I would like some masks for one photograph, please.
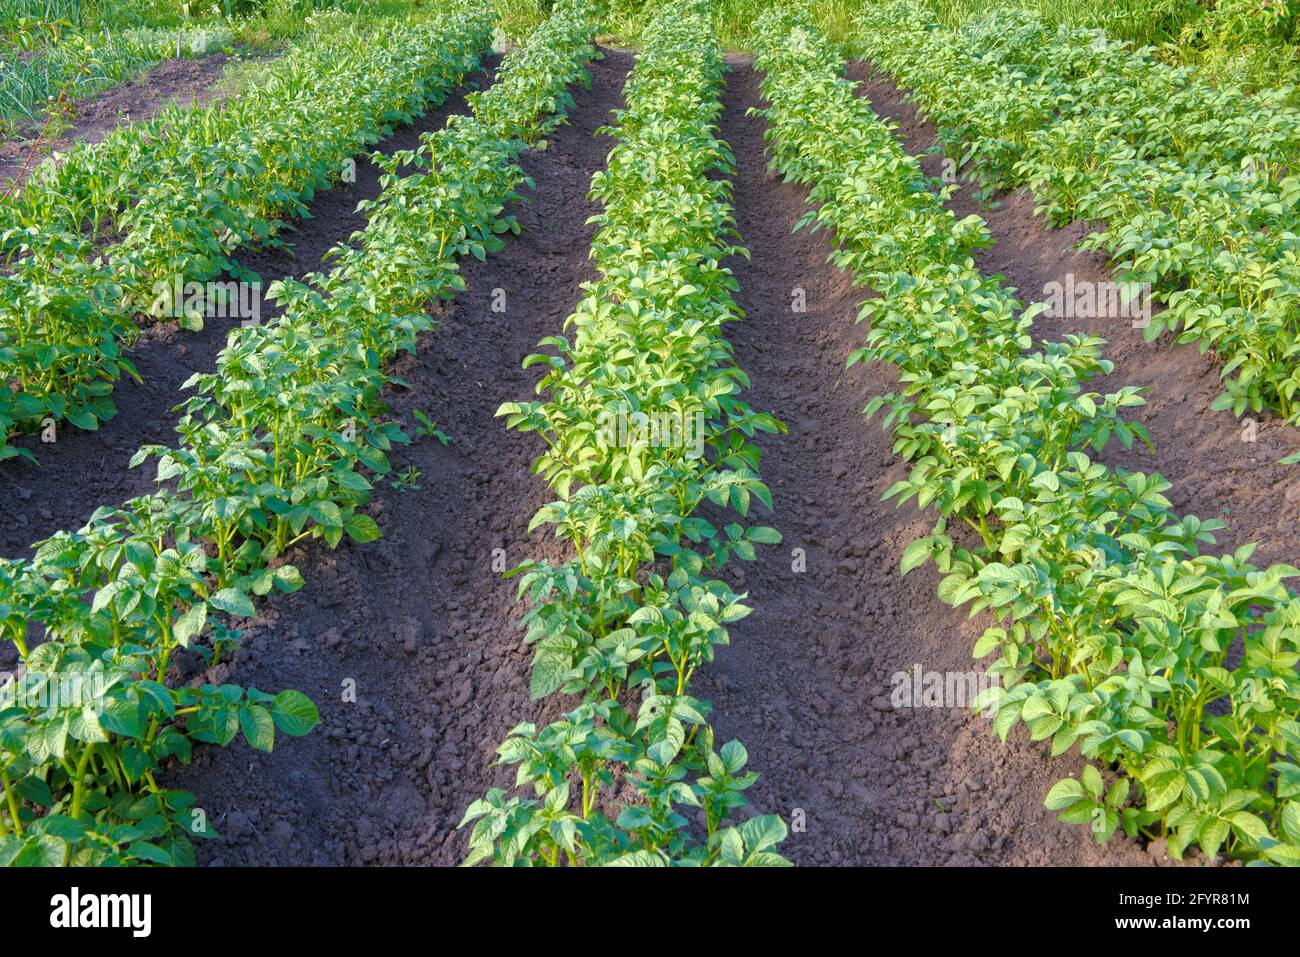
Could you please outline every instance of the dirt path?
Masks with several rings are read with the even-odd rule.
[[[1104,355],[1116,365],[1113,373],[1093,386],[1102,393],[1133,384],[1146,389],[1147,405],[1133,416],[1146,424],[1156,448],[1154,456],[1141,446],[1127,452],[1114,442],[1101,459],[1132,471],[1158,471],[1174,484],[1168,495],[1178,512],[1223,519],[1230,528],[1217,537],[1223,551],[1251,542],[1261,543],[1253,560],[1256,565],[1300,561],[1300,475],[1295,466],[1278,466],[1276,460],[1300,448],[1300,431],[1264,414],[1242,419],[1209,409],[1219,391],[1220,364],[1191,345],[1171,345],[1169,337],[1148,344],[1129,318],[1037,318],[1032,331],[1037,338],[1058,340],[1071,332],[1086,332],[1106,339]],[[996,196],[997,209],[986,209],[974,201],[970,189],[959,190],[948,205],[959,216],[978,214],[984,218],[997,244],[976,256],[983,272],[1004,274],[1024,302],[1043,299],[1049,282],[1065,283],[1071,273],[1075,284],[1113,281],[1105,254],[1078,252],[1074,247],[1090,230],[1081,222],[1056,231],[1035,215],[1033,195],[1023,189]],[[920,156],[923,169],[931,176],[941,175],[942,155],[927,152],[937,141],[935,126],[918,118],[915,106],[904,101],[901,91],[864,62],[851,63],[849,77],[863,82],[858,93],[867,96],[878,113],[896,122],[908,152]]]
[[[56,443],[42,443],[39,436],[29,436],[14,443],[31,449],[41,462],[38,466],[17,458],[0,463],[0,513],[11,518],[0,526],[0,557],[27,555],[30,545],[61,529],[78,529],[97,508],[149,492],[153,487],[153,468],[127,469],[130,458],[142,444],[174,442],[177,416],[172,409],[187,395],[179,388],[193,373],[211,371],[236,319],[209,319],[198,334],[182,330],[172,321],[147,328],[130,353],[144,382],[122,379],[113,391],[118,414],[92,433],[68,426],[58,431]],[[359,202],[379,196],[381,170],[367,158],[358,158],[356,180],[318,194],[309,205],[310,216],[282,235],[287,247],[243,254],[240,261],[260,274],[264,292],[276,278],[300,277],[320,268],[323,254],[365,225],[366,219],[355,211]],[[466,85],[440,106],[395,132],[375,148],[385,153],[418,147],[420,134],[440,128],[451,114],[466,111],[464,95],[473,88]],[[480,88],[491,81],[497,57],[492,57],[486,70],[471,79]],[[262,321],[272,318],[279,311],[258,295]]]
[[[1077,757],[1054,759],[1019,732],[1003,747],[983,719],[962,707],[897,708],[891,701],[895,674],[919,666],[927,672],[971,673],[970,648],[989,620],[971,620],[937,600],[934,569],[900,578],[897,567],[904,545],[929,530],[933,516],[879,501],[884,491],[904,473],[878,423],[864,423],[861,413],[870,396],[893,386],[893,372],[879,365],[842,372],[846,356],[864,337],[853,317],[865,293],[851,288],[846,275],[825,262],[829,247],[824,234],[789,233],[806,209],[803,191],[767,177],[762,150],[763,120],[744,115],[760,98],[758,76],[742,60],[729,80],[721,132],[738,157],[735,201],[741,233],[753,259],[732,261],[747,319],[732,331],[738,361],[754,382],[750,403],[787,421],[789,436],[763,438],[762,476],[773,490],[776,512],[771,520],[786,536],[782,546],[763,549],[741,578],[756,612],[732,628],[732,643],[699,678],[699,694],[714,701],[718,738],[743,740],[761,777],[747,795],[756,811],[780,813],[796,826],[783,851],[799,864],[1138,864],[1151,862],[1134,844],[1120,840],[1098,850],[1085,830],[1061,824],[1040,803],[1054,781],[1079,769]],[[807,312],[792,312],[797,288],[806,294]]]
[[[289,686],[308,692],[322,709],[322,724],[310,735],[264,756],[239,743],[226,750],[206,748],[169,783],[196,791],[224,839],[200,849],[200,862],[212,864],[456,864],[464,857],[466,833],[454,831],[467,805],[493,785],[510,786],[512,770],[490,768],[497,745],[517,722],[546,717],[527,695],[528,653],[522,644],[512,582],[502,582],[494,557],[512,567],[525,557],[550,552],[554,544],[523,536],[532,513],[549,498],[545,484],[528,471],[537,450],[536,437],[507,432],[494,414],[501,402],[528,397],[540,373],[519,366],[541,337],[558,332],[580,296],[579,283],[596,275],[587,257],[594,226],[585,223],[596,208],[584,198],[612,143],[593,135],[617,105],[631,57],[614,53],[592,66],[594,89],[578,93],[570,123],[554,133],[546,150],[528,153],[523,163],[538,185],[530,203],[516,209],[525,231],[482,264],[471,259],[461,263],[468,288],[441,312],[441,325],[393,369],[412,385],[394,404],[405,420],[418,407],[455,438],[448,448],[426,439],[395,453],[394,468],[417,467],[421,488],[402,493],[384,484],[371,506],[385,537],[370,545],[307,549],[297,558],[308,587],[267,606],[231,667],[215,678],[276,689]],[[341,700],[348,681],[355,682],[356,703]],[[506,312],[492,311],[501,290]]]

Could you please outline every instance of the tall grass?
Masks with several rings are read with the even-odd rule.
[[[41,21],[49,23],[65,22],[82,31],[110,31],[135,28],[164,28],[178,26],[186,19],[181,10],[182,0],[0,0],[0,35],[24,22]],[[212,0],[203,3],[193,3],[195,7],[212,7]]]
[[[63,20],[76,26],[81,24],[83,0],[4,0],[0,5],[0,30],[12,27],[21,20],[34,19],[53,22]]]
[[[721,0],[717,21],[721,39],[726,49],[748,51],[748,40],[752,25],[760,15],[773,5],[772,0]],[[833,40],[840,43],[854,31],[860,11],[873,0],[815,0],[810,4],[819,27]]]
[[[600,12],[600,34],[604,41],[625,46],[635,46],[643,30],[661,3],[671,0],[591,0],[603,8]],[[495,0],[494,6],[499,25],[506,36],[515,43],[522,43],[534,29],[551,15],[555,0]]]
[[[553,0],[496,0],[495,7],[500,28],[512,42],[521,43],[542,22],[548,18],[553,4]]]

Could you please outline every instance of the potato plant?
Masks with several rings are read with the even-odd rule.
[[[1003,739],[1019,723],[1059,755],[1075,747],[1090,761],[1081,778],[1059,782],[1046,800],[1066,820],[1089,824],[1100,842],[1122,827],[1129,834],[1163,835],[1177,857],[1190,846],[1255,862],[1300,865],[1300,600],[1285,585],[1300,572],[1285,564],[1259,570],[1248,562],[1254,545],[1220,557],[1202,552],[1222,523],[1174,514],[1161,476],[1112,470],[1090,458],[1111,440],[1149,442],[1140,425],[1123,420],[1123,411],[1144,401],[1131,387],[1103,395],[1086,389],[1091,377],[1111,372],[1098,339],[1071,335],[1063,342],[1034,344],[1028,330],[1040,304],[1024,309],[998,280],[980,275],[970,254],[989,240],[977,216],[958,221],[942,204],[953,187],[931,182],[843,74],[842,58],[799,14],[770,12],[759,21],[753,38],[764,80],[772,164],[788,179],[811,187],[806,225],[834,230],[835,261],[881,295],[862,304],[859,319],[871,321],[865,346],[848,361],[886,360],[900,369],[900,390],[871,400],[866,413],[881,413],[912,473],[886,494],[940,512],[932,534],[909,544],[901,559],[904,573],[933,559],[943,574],[940,598],[997,617],[973,649],[1001,681],[975,704],[995,708],[994,729]]]
[[[196,796],[159,786],[156,772],[172,760],[188,761],[194,742],[226,745],[240,734],[255,748],[271,750],[277,734],[304,735],[319,720],[314,704],[295,691],[272,695],[231,685],[168,685],[168,668],[177,647],[212,655],[221,640],[220,616],[251,617],[258,597],[304,584],[285,552],[303,540],[370,542],[381,534],[376,521],[361,511],[375,477],[390,472],[385,450],[407,438],[384,416],[385,363],[432,325],[424,307],[463,288],[455,261],[499,248],[501,234],[519,228],[505,208],[526,178],[516,160],[527,143],[559,120],[565,86],[585,79],[594,27],[580,8],[566,6],[524,47],[504,59],[496,86],[477,101],[478,115],[455,117],[413,150],[375,160],[385,165],[384,190],[367,208],[368,227],[331,253],[336,269],[273,289],[287,309],[275,322],[236,330],[214,373],[193,378],[176,448],[145,447],[135,461],[156,460],[162,491],[95,514],[85,528],[42,541],[30,562],[0,562],[0,636],[14,644],[21,660],[19,680],[4,688],[0,706],[0,864],[185,864],[194,861],[191,839],[212,836],[209,822],[195,811]],[[86,701],[17,693],[90,677],[94,694]]]
[[[729,204],[732,156],[715,134],[724,62],[707,0],[664,7],[648,27],[612,133],[619,139],[590,193],[603,204],[591,253],[600,271],[561,335],[542,340],[548,352],[527,357],[524,365],[544,367],[537,401],[505,404],[499,411],[512,429],[540,433],[548,448],[533,465],[558,497],[536,513],[529,528],[549,526],[572,547],[573,557],[560,565],[530,560],[515,569],[521,598],[527,598],[526,641],[533,646],[532,696],[575,695],[582,703],[549,726],[518,725],[499,749],[500,763],[515,766],[518,795],[495,789],[468,808],[461,825],[473,824],[468,862],[502,865],[770,865],[787,863],[775,850],[787,829],[775,815],[729,823],[754,779],[744,747],[734,741],[715,747],[707,703],[689,694],[690,679],[728,639],[727,626],[751,610],[716,573],[731,555],[752,560],[757,544],[780,541],[774,529],[744,524],[755,501],[771,508],[771,495],[759,478],[755,433],[785,430],[772,416],[752,410],[738,395],[748,383],[722,331],[741,316],[731,296],[737,283],[719,261],[739,250]],[[607,422],[664,413],[703,424],[703,443],[654,441],[635,429],[617,441],[604,430]],[[737,519],[721,529],[698,513],[705,503],[735,512]]]
[[[1280,104],[1275,96],[1252,97],[1233,87],[1209,85],[1191,70],[1162,64],[1150,50],[1134,50],[1089,29],[1049,26],[1029,13],[1000,11],[959,31],[943,29],[910,0],[897,0],[865,14],[855,46],[898,80],[939,128],[946,152],[988,187],[1031,186],[1048,218],[1059,224],[1078,220],[1100,223],[1083,245],[1112,255],[1122,281],[1150,284],[1155,299],[1167,307],[1153,316],[1143,333],[1150,341],[1166,331],[1215,354],[1223,363],[1224,390],[1212,407],[1239,415],[1271,409],[1293,424],[1300,421],[1297,319],[1300,314],[1300,267],[1293,233],[1300,207],[1300,110]]]

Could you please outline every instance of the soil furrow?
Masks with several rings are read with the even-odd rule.
[[[30,545],[61,529],[79,529],[98,506],[116,504],[154,489],[154,468],[128,469],[129,458],[144,444],[173,442],[178,414],[173,410],[187,395],[180,386],[195,373],[211,371],[237,318],[209,318],[200,332],[190,333],[171,321],[148,327],[129,354],[144,382],[123,378],[112,392],[119,413],[93,433],[62,425],[53,443],[43,443],[40,436],[29,436],[14,443],[31,449],[41,464],[13,458],[0,464],[0,513],[10,517],[0,528],[0,555],[13,558],[28,554]],[[296,221],[282,233],[283,247],[245,252],[238,260],[261,275],[262,285],[255,298],[261,321],[268,321],[280,311],[262,296],[274,280],[323,270],[322,255],[367,224],[356,205],[379,195],[381,170],[367,156],[356,158],[356,180],[315,195],[307,218]],[[497,58],[493,56],[486,70],[477,74],[443,104],[397,130],[374,148],[386,154],[418,147],[421,134],[440,128],[451,114],[466,112],[465,94],[490,83]]]
[[[499,574],[527,557],[554,553],[557,543],[524,533],[533,512],[551,498],[547,486],[529,471],[540,441],[508,430],[494,415],[501,402],[528,397],[540,373],[519,366],[541,337],[559,332],[581,294],[579,283],[596,276],[587,254],[595,227],[585,222],[597,208],[584,197],[611,144],[595,134],[619,99],[632,57],[612,51],[592,66],[593,90],[578,90],[569,123],[554,132],[545,150],[526,153],[522,163],[538,185],[528,204],[515,208],[524,232],[484,262],[462,262],[467,288],[438,312],[440,325],[392,370],[412,387],[393,397],[394,410],[410,427],[419,408],[454,438],[446,448],[429,438],[394,452],[393,469],[417,468],[420,488],[402,493],[384,481],[370,506],[385,534],[379,542],[330,551],[314,547],[293,558],[305,573],[307,588],[276,600],[253,625],[235,660],[209,677],[269,688],[296,687],[314,697],[323,720],[312,734],[264,756],[239,742],[226,749],[202,748],[192,765],[172,773],[170,783],[196,792],[224,838],[200,849],[200,861],[209,864],[456,864],[465,856],[467,832],[455,831],[467,805],[493,787],[513,784],[513,769],[491,767],[496,747],[517,722],[553,718],[562,704],[529,701],[529,651],[523,646],[513,585]]]
[[[871,396],[894,387],[895,374],[882,364],[843,370],[847,354],[862,343],[864,329],[855,326],[857,304],[867,295],[825,259],[830,249],[825,234],[790,230],[806,209],[804,191],[767,177],[762,141],[764,121],[745,112],[760,102],[759,79],[747,62],[738,60],[728,83],[722,133],[738,157],[734,206],[751,259],[732,260],[747,318],[732,331],[738,361],[754,382],[749,402],[788,422],[789,435],[763,438],[762,475],[773,491],[776,513],[769,521],[786,535],[782,546],[764,548],[738,578],[755,612],[732,628],[732,643],[700,677],[699,696],[712,698],[719,741],[737,738],[746,744],[760,779],[747,794],[755,812],[782,814],[793,828],[782,851],[799,864],[879,865],[990,864],[1149,864],[1139,847],[1121,838],[1097,849],[1086,830],[1061,824],[1040,803],[1053,782],[1080,769],[1077,754],[1053,759],[1018,729],[1004,747],[969,705],[978,676],[969,652],[989,618],[972,619],[938,601],[933,566],[900,578],[899,560],[906,543],[930,530],[934,515],[880,501],[885,490],[906,472],[877,423],[864,423],[862,409]],[[896,704],[897,675],[917,668],[949,685],[940,703],[907,694]]]
[[[1300,489],[1295,466],[1277,466],[1277,460],[1300,448],[1300,431],[1267,414],[1248,415],[1244,420],[1209,408],[1220,391],[1220,363],[1191,344],[1175,345],[1168,335],[1148,344],[1133,319],[1111,317],[1037,317],[1032,330],[1037,339],[1059,340],[1069,333],[1087,333],[1105,338],[1104,356],[1115,364],[1111,375],[1093,381],[1092,389],[1104,393],[1130,384],[1144,388],[1147,404],[1128,416],[1147,425],[1155,448],[1154,455],[1139,443],[1127,452],[1115,441],[1098,459],[1131,471],[1158,472],[1174,484],[1167,494],[1178,513],[1225,520],[1229,528],[1217,536],[1220,549],[1229,550],[1251,541],[1260,543],[1253,562],[1258,565],[1300,560]],[[974,188],[962,188],[947,204],[958,217],[975,214],[984,218],[996,243],[975,257],[984,273],[1002,273],[1024,302],[1043,301],[1052,282],[1077,289],[1115,281],[1106,254],[1075,249],[1090,230],[1084,222],[1056,230],[1034,212],[1035,201],[1027,188],[997,195],[993,209],[974,201]],[[854,62],[848,71],[878,114],[899,124],[898,135],[929,176],[939,176],[943,170],[942,154],[926,152],[938,142],[936,126],[920,118],[902,91],[864,62]]]

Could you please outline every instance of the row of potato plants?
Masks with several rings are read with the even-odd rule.
[[[584,78],[593,28],[582,8],[567,5],[503,62],[497,84],[474,98],[474,116],[456,116],[414,149],[375,159],[385,167],[382,195],[364,205],[369,224],[351,242],[332,251],[334,271],[276,284],[272,292],[287,308],[273,323],[234,330],[214,372],[193,377],[176,448],[144,447],[133,464],[156,460],[160,490],[116,508],[101,508],[78,533],[62,532],[39,544],[30,561],[0,561],[0,637],[16,646],[22,664],[0,700],[0,864],[191,863],[193,839],[213,836],[211,823],[195,812],[195,795],[166,787],[166,765],[189,759],[194,741],[226,745],[241,733],[254,748],[271,751],[276,733],[304,734],[319,720],[315,706],[297,691],[271,696],[231,684],[168,684],[169,666],[180,647],[210,663],[236,636],[232,620],[254,616],[256,598],[302,587],[302,575],[284,559],[295,543],[311,540],[368,542],[381,535],[377,523],[362,511],[374,476],[389,472],[387,450],[407,438],[384,414],[384,388],[402,383],[384,374],[386,359],[414,348],[418,334],[433,327],[426,306],[463,288],[456,260],[496,250],[518,223],[504,209],[527,178],[516,161],[526,144],[517,134],[541,135],[540,113],[564,110],[564,87]],[[77,681],[89,682],[90,695],[40,695]]]
[[[770,415],[753,411],[738,395],[748,383],[722,331],[741,315],[732,298],[737,283],[720,261],[741,250],[729,206],[733,157],[716,132],[724,65],[707,0],[662,7],[642,37],[642,51],[624,90],[625,108],[616,112],[616,144],[590,192],[603,205],[591,251],[600,273],[564,327],[573,333],[541,340],[550,351],[524,360],[546,368],[537,390],[546,399],[501,406],[509,428],[541,434],[548,448],[533,464],[558,497],[536,513],[528,528],[552,527],[574,554],[560,565],[530,559],[517,568],[527,642],[536,649],[530,678],[533,699],[574,695],[575,706],[549,725],[519,724],[499,748],[499,763],[516,766],[516,795],[496,787],[468,808],[461,825],[473,823],[467,865],[487,861],[504,866],[679,865],[770,865],[787,863],[775,850],[787,830],[778,816],[753,816],[738,826],[727,823],[757,775],[745,769],[748,754],[737,740],[716,748],[707,703],[689,694],[689,680],[728,640],[727,626],[750,612],[741,595],[715,576],[729,558],[754,559],[756,545],[780,541],[774,529],[743,525],[753,501],[771,507],[770,491],[760,482],[754,433],[784,430]],[[700,430],[701,442],[652,439],[648,422],[658,414]],[[705,503],[737,513],[722,529],[698,512]]]
[[[486,7],[449,8],[430,21],[392,23],[379,39],[372,30],[346,30],[280,59],[260,86],[228,103],[201,109],[173,109],[150,123],[122,126],[102,143],[80,146],[61,162],[47,164],[37,179],[3,207],[0,240],[10,267],[0,274],[0,459],[33,454],[6,439],[52,418],[91,430],[115,413],[110,391],[122,375],[139,376],[125,353],[139,329],[138,318],[152,315],[162,289],[171,290],[175,282],[206,282],[226,272],[239,281],[257,279],[232,258],[240,246],[272,243],[283,218],[303,215],[315,191],[339,180],[347,161],[412,114],[442,102],[452,88],[479,65],[492,35]],[[188,329],[201,327],[202,313],[179,317]]]
[[[1124,421],[1121,411],[1144,402],[1132,386],[1104,395],[1086,390],[1090,378],[1111,372],[1098,338],[1076,335],[1035,345],[1028,331],[1041,303],[1024,308],[998,280],[980,274],[971,255],[991,239],[979,216],[957,219],[943,205],[953,188],[928,179],[843,73],[844,61],[801,14],[772,12],[760,18],[753,41],[770,108],[764,111],[774,166],[788,180],[811,187],[805,225],[834,230],[834,262],[880,295],[863,303],[858,319],[871,322],[865,346],[850,356],[849,365],[875,359],[899,368],[900,389],[870,401],[867,416],[881,412],[912,472],[885,496],[939,510],[934,532],[911,543],[901,556],[904,574],[932,559],[943,574],[938,594],[946,602],[997,616],[973,648],[999,682],[976,705],[995,709],[994,729],[1003,739],[1019,723],[1059,755],[1077,746],[1088,762],[1080,776],[1059,781],[1045,799],[1066,821],[1089,824],[1100,843],[1121,827],[1130,835],[1165,836],[1175,857],[1195,843],[1207,854],[1300,865],[1300,602],[1283,583],[1300,572],[1284,564],[1258,570],[1248,563],[1253,544],[1221,557],[1201,552],[1223,523],[1173,514],[1163,477],[1108,468],[1090,458],[1112,439],[1150,441],[1141,425]]]
[[[1295,230],[1300,213],[1300,111],[1203,82],[1192,71],[1162,64],[1150,54],[1078,28],[1050,28],[1026,13],[999,13],[964,30],[944,29],[908,0],[870,10],[861,20],[855,47],[897,80],[939,128],[946,152],[988,189],[1028,185],[1053,224],[1081,221],[1099,224],[1082,245],[1109,253],[1123,282],[1150,285],[1155,300],[1168,307],[1154,315],[1143,333],[1151,341],[1167,330],[1221,359],[1224,390],[1212,406],[1238,415],[1270,409],[1299,424],[1300,253]]]

